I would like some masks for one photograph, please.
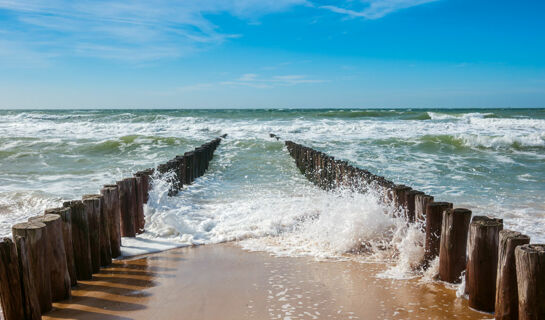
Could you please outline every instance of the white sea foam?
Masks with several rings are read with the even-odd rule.
[[[490,118],[487,112],[429,113],[431,120],[398,120],[379,117],[321,118],[306,116],[217,116],[206,114],[139,113],[125,112],[108,115],[88,111],[52,114],[43,112],[0,113],[0,156],[4,157],[0,177],[0,210],[9,214],[0,214],[0,233],[8,236],[12,224],[39,213],[46,207],[59,205],[61,199],[79,198],[84,193],[96,192],[102,184],[111,183],[141,168],[151,167],[225,132],[230,135],[218,150],[210,171],[193,185],[185,188],[177,197],[167,197],[167,186],[157,183],[146,209],[146,232],[141,239],[167,242],[171,245],[203,244],[237,240],[247,249],[268,251],[278,255],[309,255],[321,259],[344,259],[356,252],[367,259],[389,262],[391,267],[382,276],[405,278],[418,274],[418,261],[422,254],[422,234],[417,227],[413,229],[385,214],[389,209],[380,206],[373,195],[359,195],[348,192],[330,193],[317,189],[301,176],[280,143],[268,138],[269,132],[314,147],[395,181],[407,184],[447,201],[472,209],[475,214],[493,214],[504,218],[507,227],[529,233],[535,241],[543,240],[541,227],[544,223],[542,159],[545,142],[545,120],[526,118]]]

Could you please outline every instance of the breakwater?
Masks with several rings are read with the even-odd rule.
[[[170,184],[169,195],[173,195],[205,173],[216,149],[226,134],[158,166],[156,169],[148,169],[137,172],[132,176],[112,184],[104,185],[99,194],[83,195],[81,199],[64,202],[62,207],[46,209],[43,215],[30,218],[28,222],[15,224],[12,228],[13,239],[4,238],[0,245],[0,296],[5,320],[20,319],[41,319],[41,315],[51,310],[53,302],[71,298],[71,289],[80,280],[93,280],[93,274],[112,263],[112,259],[121,256],[121,237],[133,237],[145,231],[144,204],[149,200],[149,191],[155,178],[166,179]]]
[[[349,164],[319,151],[291,141],[284,141],[287,149],[300,171],[309,180],[323,189],[346,188],[359,192],[378,191],[382,203],[394,206],[393,215],[406,219],[407,223],[420,223],[425,229],[425,254],[421,266],[427,269],[434,258],[439,260],[438,280],[450,283],[465,283],[464,292],[468,299],[470,307],[480,311],[494,313],[496,319],[545,319],[545,267],[545,244],[530,244],[530,237],[515,231],[503,230],[503,220],[487,216],[472,216],[472,211],[464,208],[455,208],[452,203],[438,201],[432,196],[404,185],[399,185],[383,177]],[[276,134],[270,134],[270,138],[281,139]]]

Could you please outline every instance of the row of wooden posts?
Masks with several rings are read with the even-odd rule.
[[[71,288],[77,284],[78,280],[92,280],[94,274],[112,263],[112,259],[121,256],[121,237],[133,237],[145,231],[144,204],[148,202],[154,168],[139,172],[114,184],[106,185],[100,190],[100,194],[84,195],[81,200],[66,201],[61,208],[46,209],[44,215],[33,217],[26,222],[17,224],[12,227],[13,239],[5,238],[0,243],[0,296],[5,320],[41,319],[41,315],[52,309],[52,302],[71,298]],[[157,167],[157,175],[163,175],[169,178],[172,186],[170,194],[181,189],[182,185],[189,185],[198,177],[203,175],[221,139],[217,138],[185,154]]]
[[[341,187],[349,188],[357,192],[366,192],[370,189],[378,190],[383,202],[394,207],[394,215],[406,218],[408,223],[420,223],[425,229],[425,253],[422,263],[422,268],[428,268],[432,260],[439,256],[439,280],[451,283],[460,283],[465,273],[465,289],[470,307],[484,312],[494,312],[496,319],[545,319],[545,244],[529,244],[531,238],[518,232],[503,229],[503,220],[484,216],[475,216],[471,219],[472,211],[462,208],[453,208],[453,203],[434,201],[434,197],[404,185],[398,185],[381,176],[375,175],[366,170],[349,165],[346,161],[342,161],[321,152],[290,141],[285,141],[286,148],[294,159],[298,168],[312,182],[326,190]],[[273,138],[279,139],[277,135],[271,134]]]

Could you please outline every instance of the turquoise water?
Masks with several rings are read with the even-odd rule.
[[[246,246],[257,248],[274,246],[282,252],[304,252],[321,255],[352,250],[361,237],[380,232],[383,221],[372,213],[379,210],[372,199],[350,194],[330,194],[316,188],[301,177],[281,142],[270,138],[269,133],[310,146],[399,183],[403,183],[435,196],[437,200],[451,201],[457,206],[470,207],[475,213],[503,217],[507,227],[529,233],[535,241],[545,241],[542,228],[545,218],[545,109],[375,110],[333,110],[56,110],[0,111],[0,234],[9,235],[11,224],[59,203],[62,199],[78,198],[83,194],[97,191],[101,185],[115,181],[139,169],[152,167],[224,133],[229,135],[220,147],[208,173],[194,185],[183,190],[177,197],[167,198],[160,186],[155,189],[147,213],[148,237],[172,239],[185,243],[207,243],[246,238]],[[304,241],[317,241],[322,244],[313,247]],[[321,234],[320,240],[313,239],[313,232]],[[366,215],[366,221],[357,220]]]

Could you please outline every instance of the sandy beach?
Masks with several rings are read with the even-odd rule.
[[[486,319],[492,316],[468,309],[466,300],[456,298],[455,291],[437,283],[424,283],[417,279],[409,280],[378,279],[375,275],[386,267],[381,264],[352,262],[352,261],[320,262],[310,258],[274,257],[262,252],[247,252],[232,244],[221,244],[205,246],[181,248],[128,260],[118,260],[111,267],[102,269],[100,273],[95,275],[93,281],[81,281],[79,286],[75,289],[71,300],[54,304],[54,310],[42,318],[47,319],[225,319],[451,319]]]

